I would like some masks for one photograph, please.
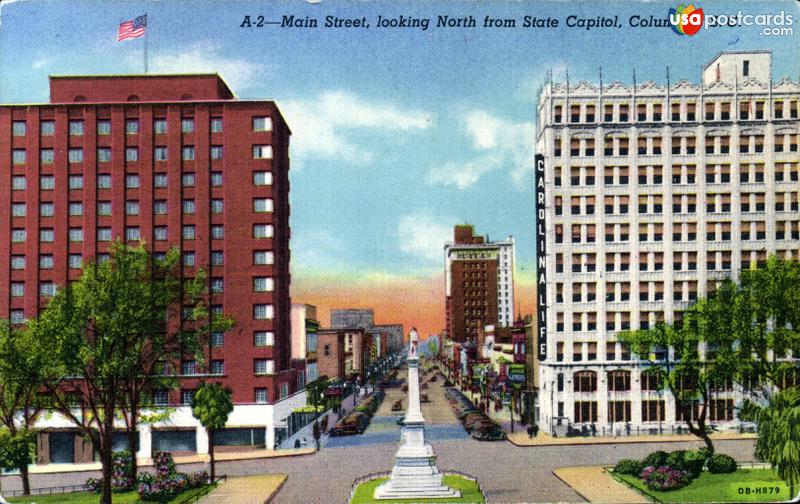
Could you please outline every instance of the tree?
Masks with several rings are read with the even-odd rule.
[[[79,280],[59,289],[38,319],[29,322],[29,329],[38,341],[47,342],[47,346],[39,349],[37,377],[53,408],[77,427],[99,452],[103,472],[102,504],[110,504],[113,443],[117,413],[126,412],[125,419],[130,429],[135,429],[140,395],[165,382],[155,371],[157,363],[167,364],[187,352],[199,351],[202,346],[196,327],[209,324],[201,319],[206,313],[203,295],[206,291],[204,274],[200,271],[193,280],[179,281],[179,252],[172,249],[163,261],[154,259],[143,247],[130,248],[117,241],[111,248],[110,259],[102,263],[92,262],[87,263]],[[187,310],[181,301],[190,303]]]
[[[760,460],[769,462],[781,478],[790,486],[790,499],[795,498],[795,488],[800,482],[800,390],[795,387],[782,390],[771,396],[767,405],[761,405],[752,401],[746,401],[741,414],[742,418],[753,421],[758,422],[758,438],[756,446],[756,456]]]
[[[26,495],[30,494],[30,489],[27,478],[27,471],[28,465],[32,463],[36,447],[35,433],[26,429],[19,429],[13,433],[9,430],[4,428],[0,432],[0,473],[4,470],[20,470],[21,474],[24,472],[23,483],[25,485],[24,490]]]
[[[210,471],[211,482],[215,481],[214,430],[223,429],[233,408],[231,397],[231,391],[222,387],[219,383],[210,384],[206,383],[201,383],[193,398],[191,407],[193,415],[207,431],[209,441]]]
[[[718,390],[726,390],[730,388],[744,357],[739,353],[734,331],[734,311],[729,308],[734,304],[738,289],[731,280],[725,280],[711,298],[699,300],[684,312],[683,323],[678,326],[659,322],[654,328],[622,332],[619,338],[629,345],[634,353],[650,364],[648,371],[657,377],[659,383],[673,394],[690,433],[700,438],[713,454],[714,446],[708,432],[709,415],[714,394]],[[663,351],[662,356],[657,357],[656,349]],[[675,354],[671,359],[669,349]]]
[[[36,341],[26,330],[13,327],[4,321],[0,323],[0,426],[7,430],[9,437],[18,441],[32,439],[34,448],[26,453],[35,452],[35,439],[29,435],[42,409],[42,402],[38,393],[39,385],[35,371],[40,363],[36,360],[42,353],[35,350],[42,342]],[[24,494],[29,496],[30,488],[28,465],[33,462],[32,456],[27,458],[13,457],[19,465],[13,466],[20,471]]]
[[[328,386],[328,377],[324,375],[306,384],[307,402],[314,407],[315,413],[314,427],[313,433],[316,445],[316,449],[319,450],[320,446],[321,431],[318,423],[319,413],[319,408],[325,401],[325,392]]]

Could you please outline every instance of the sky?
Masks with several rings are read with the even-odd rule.
[[[637,81],[654,80],[664,83],[668,64],[672,80],[699,81],[701,67],[721,51],[772,49],[774,79],[800,76],[800,2],[708,1],[696,4],[707,16],[747,14],[793,15],[793,35],[765,36],[761,26],[708,28],[692,36],[676,34],[670,27],[630,28],[630,16],[665,18],[677,2],[492,2],[468,1],[410,2],[390,1],[315,2],[20,0],[0,3],[0,103],[48,101],[48,75],[143,72],[144,39],[115,42],[119,22],[147,13],[149,72],[219,72],[240,99],[274,99],[292,128],[291,154],[292,300],[317,305],[324,324],[331,308],[374,307],[377,322],[416,325],[422,335],[439,332],[444,326],[444,242],[452,239],[452,225],[468,222],[491,239],[515,238],[517,263],[515,276],[518,312],[534,311],[534,248],[533,164],[537,93],[549,68],[557,81],[597,80],[600,66],[606,83],[617,80],[630,85],[635,67]],[[588,29],[566,26],[569,16],[585,19],[617,16],[620,27]],[[318,28],[284,27],[273,24],[256,27],[259,17],[276,23],[289,16],[318,19]],[[476,28],[436,28],[438,16],[464,17],[475,16]],[[326,17],[365,19],[370,28],[324,28]],[[388,20],[430,19],[429,27],[378,27],[378,16]],[[557,19],[559,27],[522,27],[524,16]],[[516,27],[483,27],[485,17],[516,20]],[[248,15],[253,27],[240,27]]]

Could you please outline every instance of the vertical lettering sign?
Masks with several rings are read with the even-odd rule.
[[[546,309],[546,234],[545,181],[545,160],[543,154],[536,154],[535,159],[536,211],[536,242],[537,264],[537,326],[538,332],[537,337],[538,357],[540,362],[546,360],[547,352]]]

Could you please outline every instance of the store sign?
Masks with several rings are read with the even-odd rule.
[[[509,366],[508,373],[508,377],[511,382],[516,383],[524,383],[526,380],[526,372],[525,365],[521,364],[514,364]]]
[[[545,160],[543,154],[536,154],[535,159],[536,210],[536,222],[537,284],[537,312],[538,332],[537,337],[538,357],[540,361],[545,361],[547,353],[546,322],[546,247],[545,168]]]

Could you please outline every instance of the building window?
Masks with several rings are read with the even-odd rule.
[[[225,374],[224,365],[224,360],[212,360],[211,363],[211,370],[210,370],[212,375],[221,375]]]
[[[574,415],[573,422],[578,423],[589,423],[598,421],[597,409],[598,401],[575,401],[574,406]]]
[[[24,286],[25,286],[24,282],[12,282],[11,285],[11,297],[23,297],[24,295]]]
[[[111,135],[111,122],[107,120],[98,120],[97,123],[97,135]]]
[[[12,164],[26,164],[26,151],[23,149],[14,149],[12,152]]]
[[[280,398],[283,399],[289,396],[289,388],[288,383],[284,383],[286,382],[280,384]]]
[[[73,190],[82,189],[83,187],[83,175],[70,175],[68,179],[68,183],[69,189]]]
[[[186,161],[193,160],[195,159],[195,151],[193,146],[187,146],[182,148],[182,159]]]
[[[125,130],[128,135],[138,134],[139,130],[139,123],[138,119],[127,119],[125,122]]]
[[[54,149],[40,149],[40,163],[45,164],[52,164],[54,161]]]
[[[153,184],[155,188],[166,188],[168,179],[167,174],[161,173],[156,173],[153,180]]]
[[[224,205],[224,203],[222,199],[212,199],[210,204],[211,208],[211,212],[217,214],[223,213]]]
[[[211,235],[212,239],[219,240],[224,239],[224,225],[212,225],[211,228]]]
[[[210,291],[213,293],[220,293],[224,292],[224,280],[221,278],[212,278],[210,282]]]
[[[107,242],[111,241],[112,236],[112,232],[111,228],[106,227],[102,227],[97,229],[97,240],[103,242]]]
[[[212,251],[211,254],[211,264],[214,266],[220,266],[224,264],[224,253],[221,251]]]
[[[24,175],[17,175],[12,177],[12,190],[26,190],[26,179]]]
[[[183,118],[181,121],[181,129],[182,133],[194,133],[195,129],[194,123],[194,119],[192,118]]]
[[[10,322],[13,324],[20,324],[25,322],[24,310],[20,309],[11,309],[10,312]]]
[[[252,126],[253,131],[259,132],[268,131],[272,131],[272,121],[270,117],[262,116],[256,116],[258,117],[253,117]]]
[[[112,152],[110,148],[99,148],[97,149],[97,153],[98,161],[101,162],[111,162]]]
[[[253,318],[257,320],[261,320],[270,319],[274,318],[274,309],[273,305],[267,304],[254,304],[253,307]]]
[[[259,347],[265,347],[274,345],[274,333],[270,331],[256,331],[254,334],[254,346]]]
[[[12,206],[12,216],[15,217],[24,217],[26,214],[26,204],[24,203],[13,203]]]
[[[43,217],[52,217],[54,214],[54,204],[51,202],[44,202],[40,204],[40,215]]]
[[[256,404],[268,404],[267,388],[255,388],[254,391],[255,400]]]
[[[213,348],[222,348],[224,345],[224,332],[212,332],[210,336],[210,343]]]
[[[69,163],[79,163],[83,162],[83,150],[80,148],[70,148],[68,151],[68,159]]]
[[[167,200],[155,200],[153,204],[153,213],[156,215],[165,215],[167,212]]]
[[[55,285],[51,282],[41,282],[39,286],[39,292],[41,296],[47,297],[51,297],[55,295],[56,289]]]
[[[163,134],[167,133],[167,123],[166,119],[155,119],[154,124],[154,133],[157,134]]]
[[[256,186],[265,186],[272,185],[272,173],[267,171],[257,171],[253,173],[253,184]]]
[[[139,215],[139,202],[137,201],[127,201],[126,204],[126,215]]]
[[[185,266],[190,267],[195,266],[195,253],[193,252],[183,252],[182,257],[182,262],[183,266]]]
[[[125,160],[128,162],[133,162],[138,161],[138,148],[136,147],[127,147],[125,150]]]
[[[126,235],[126,240],[129,241],[136,241],[140,240],[140,231],[139,227],[126,227],[125,233]]]
[[[221,187],[223,184],[223,176],[222,172],[212,172],[211,175],[211,186],[214,187]]]
[[[185,389],[181,389],[181,404],[188,406],[192,404],[195,394],[195,390]]]
[[[194,214],[195,212],[195,204],[194,200],[186,199],[182,201],[182,212],[185,214]]]
[[[68,127],[69,131],[69,135],[74,136],[82,136],[84,133],[84,125],[83,121],[69,121],[69,125]]]
[[[184,360],[181,364],[181,374],[186,375],[193,375],[197,374],[197,368],[195,360]]]
[[[272,225],[268,224],[253,224],[253,238],[259,239],[268,238],[272,238],[274,234],[274,229]]]
[[[273,200],[270,198],[254,198],[253,201],[253,211],[257,213],[267,213],[273,211]]]
[[[154,159],[157,161],[165,161],[168,159],[167,152],[167,147],[155,147],[154,152]]]
[[[212,160],[219,160],[223,158],[223,147],[221,146],[211,146],[210,152],[210,156]]]
[[[163,389],[156,389],[153,394],[153,399],[154,405],[159,406],[164,406],[168,405],[168,391]]]
[[[110,216],[112,211],[112,207],[111,202],[107,201],[100,201],[97,205],[97,211],[98,215],[103,216]]]
[[[136,189],[140,187],[140,180],[138,175],[127,175],[126,178],[126,188],[129,189]]]
[[[272,159],[273,155],[272,145],[253,145],[253,159]]]
[[[53,242],[54,240],[54,230],[51,228],[45,228],[40,230],[40,242],[46,243]]]
[[[195,185],[195,174],[193,173],[184,173],[182,176],[182,186],[185,187],[194,187]]]
[[[274,361],[270,359],[254,359],[254,374],[274,374]]]
[[[274,290],[274,279],[267,277],[254,277],[253,280],[253,288],[254,292],[270,292]]]
[[[597,392],[597,376],[595,372],[589,371],[579,371],[574,373],[573,380],[574,392]]]
[[[182,228],[182,236],[184,240],[194,240],[195,238],[195,226],[193,225],[184,225]]]
[[[269,265],[274,264],[274,255],[272,251],[257,250],[253,252],[253,265]]]
[[[159,241],[163,241],[167,240],[167,227],[165,226],[158,226],[154,228],[154,240]]]
[[[71,269],[80,269],[82,266],[82,258],[81,254],[69,254],[68,259],[68,267]]]
[[[111,175],[105,174],[99,174],[97,180],[97,187],[100,189],[110,189],[112,185],[112,179]]]
[[[72,242],[82,242],[83,240],[83,232],[82,228],[70,228],[69,231],[69,241]]]
[[[16,255],[11,257],[11,270],[21,270],[25,268],[25,256]]]
[[[12,136],[26,136],[26,125],[25,121],[12,121]]]
[[[223,119],[219,117],[212,117],[210,121],[210,131],[213,133],[219,133],[223,131]]]
[[[42,121],[40,124],[40,136],[53,136],[55,132],[55,125],[54,121]]]

